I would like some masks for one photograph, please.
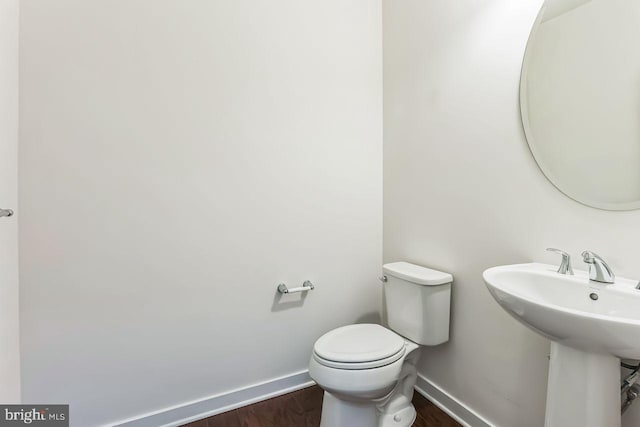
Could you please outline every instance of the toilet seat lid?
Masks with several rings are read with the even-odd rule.
[[[405,339],[385,327],[375,324],[356,324],[338,328],[326,333],[315,342],[314,349],[315,354],[324,360],[347,363],[358,363],[374,361],[388,358],[397,354],[405,347]]]

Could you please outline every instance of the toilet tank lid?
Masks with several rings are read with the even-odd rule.
[[[383,272],[388,275],[421,285],[439,285],[451,283],[453,281],[453,277],[451,274],[427,268],[406,262],[395,262],[383,265]]]

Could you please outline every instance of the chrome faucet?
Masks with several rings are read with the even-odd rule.
[[[611,284],[615,282],[615,276],[610,267],[606,263],[603,259],[596,254],[590,251],[584,251],[582,254],[584,262],[589,264],[589,280],[597,282]]]
[[[562,260],[559,269],[556,271],[561,274],[574,275],[574,273],[571,264],[571,258],[569,254],[559,249],[552,248],[548,248],[545,250],[552,252],[560,254],[562,256]]]

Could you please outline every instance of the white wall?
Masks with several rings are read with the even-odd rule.
[[[454,273],[451,342],[425,351],[420,372],[500,427],[540,427],[543,423],[549,343],[513,320],[495,303],[484,286],[480,273],[489,266],[532,261],[555,263],[560,261],[543,250],[551,245],[573,253],[575,267],[583,269],[578,253],[589,248],[603,256],[620,276],[640,278],[638,252],[640,211],[614,213],[588,208],[567,198],[552,186],[540,172],[528,148],[520,122],[518,102],[519,73],[527,38],[542,1],[482,0],[383,1],[384,62],[384,261],[406,260]],[[636,426],[640,421],[640,405],[636,404],[625,417],[625,426]]]
[[[18,60],[19,56],[18,41],[19,0],[0,0],[0,208],[17,208],[18,115]],[[18,264],[18,222],[17,215],[10,218],[0,218],[0,403],[19,403],[20,397],[19,309]]]
[[[29,402],[70,402],[73,426],[88,426],[106,423],[306,369],[313,341],[325,331],[378,311],[380,294],[382,174],[382,108],[381,8],[380,1],[342,0],[217,1],[125,0],[23,0],[20,23],[21,49],[20,253],[23,399]],[[297,287],[307,278],[318,286],[301,305],[276,299],[275,288],[282,281]]]

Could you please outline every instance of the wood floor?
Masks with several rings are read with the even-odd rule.
[[[317,385],[302,390],[234,410],[202,420],[187,424],[182,427],[318,427],[320,422],[322,400],[323,392]],[[415,427],[460,427],[462,426],[433,404],[416,392],[413,399],[413,403],[418,413],[418,417],[413,425]]]

